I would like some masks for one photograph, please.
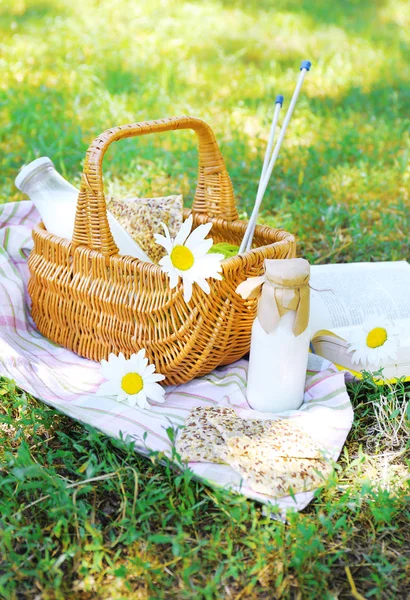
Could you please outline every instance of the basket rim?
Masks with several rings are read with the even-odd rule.
[[[275,235],[277,239],[268,244],[252,248],[240,255],[225,258],[221,261],[223,272],[235,270],[239,267],[245,268],[249,262],[253,264],[261,259],[269,248],[286,245],[291,247],[295,244],[296,240],[295,236],[282,228],[275,228],[265,225],[257,225],[255,229],[255,234],[263,237]],[[108,257],[100,251],[92,249],[84,245],[76,246],[68,239],[59,237],[54,234],[47,231],[43,223],[41,222],[33,228],[33,236],[39,236],[45,242],[49,242],[66,248],[67,251],[73,254],[79,252],[85,255],[89,254],[91,258],[103,259],[107,262],[125,261],[130,265],[136,266],[143,271],[148,270],[156,272],[160,271],[164,274],[159,264],[146,262],[134,257],[127,255],[116,254]],[[188,209],[184,209],[184,216],[192,213],[194,224],[198,225],[210,222],[221,228],[227,226],[238,230],[243,229],[245,231],[248,222],[240,219],[232,221],[228,221],[219,217],[210,217],[205,214],[197,213]]]

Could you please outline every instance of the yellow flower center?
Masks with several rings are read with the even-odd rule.
[[[122,379],[121,384],[122,389],[126,394],[131,395],[138,394],[143,388],[143,379],[138,373],[134,372],[127,373]]]
[[[376,348],[382,346],[386,342],[388,335],[385,329],[380,327],[376,327],[369,332],[366,339],[366,343],[368,347],[372,348]]]
[[[185,246],[181,245],[176,245],[173,249],[170,256],[173,266],[181,271],[185,271],[189,269],[193,266],[194,262],[194,256],[190,249]]]

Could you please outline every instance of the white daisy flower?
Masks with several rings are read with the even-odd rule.
[[[108,361],[104,360],[101,361],[101,371],[103,376],[107,381],[103,382],[99,388],[98,393],[104,396],[116,396],[117,402],[125,402],[132,406],[138,405],[142,409],[149,406],[147,398],[160,403],[165,401],[164,395],[165,391],[157,382],[166,378],[162,375],[155,372],[155,365],[148,364],[148,360],[145,356],[145,349],[141,349],[137,354],[133,354],[128,361],[121,352],[118,356],[110,353]]]
[[[164,247],[167,253],[159,262],[164,272],[169,276],[171,289],[176,287],[181,276],[183,283],[184,302],[189,302],[192,295],[192,287],[195,282],[205,293],[210,294],[210,288],[206,279],[212,278],[221,280],[221,262],[224,258],[224,254],[208,253],[213,244],[212,238],[205,239],[212,227],[212,223],[200,225],[191,233],[193,221],[192,216],[185,220],[175,238],[171,239],[169,231],[166,225],[162,223],[166,235],[155,234],[156,242]]]
[[[395,327],[386,317],[378,315],[374,315],[366,318],[361,327],[357,328],[348,337],[348,351],[353,353],[352,364],[360,364],[365,367],[370,365],[374,367],[384,366],[389,363],[397,359],[398,339],[397,331]]]

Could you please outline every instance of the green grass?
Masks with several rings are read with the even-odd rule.
[[[3,400],[0,421],[2,484],[0,492],[1,528],[0,597],[62,599],[74,596],[79,599],[240,598],[254,599],[289,598],[330,599],[351,597],[345,567],[349,568],[358,590],[368,598],[407,599],[410,551],[410,493],[405,483],[409,465],[409,444],[404,436],[401,448],[387,454],[386,439],[376,435],[373,403],[381,393],[369,380],[350,389],[356,414],[354,427],[335,474],[308,509],[301,514],[293,514],[286,525],[269,518],[257,504],[239,496],[207,488],[192,479],[190,471],[180,474],[158,463],[159,457],[154,455],[151,460],[136,455],[126,443],[113,440],[89,427],[82,426],[23,394],[11,383],[4,380],[0,385]],[[404,398],[404,386],[385,391]]]
[[[109,0],[0,0],[0,122],[0,202],[22,199],[12,182],[21,164],[47,154],[66,177],[77,185],[87,145],[102,131],[114,125],[187,113],[204,118],[213,127],[233,181],[240,213],[248,215],[254,199],[275,95],[283,92],[288,103],[301,58],[314,62],[296,109],[264,205],[262,221],[298,234],[299,252],[313,262],[409,259],[409,120],[410,8],[406,0],[276,0],[163,1]],[[3,380],[0,413],[0,596],[8,599],[133,599],[147,598],[320,599],[353,598],[346,568],[364,597],[386,600],[408,598],[409,560],[409,441],[402,431],[400,447],[389,447],[387,436],[377,435],[376,404],[382,392],[405,402],[409,389],[379,390],[369,381],[350,389],[356,419],[335,476],[303,513],[292,516],[288,525],[270,520],[255,503],[208,488],[157,463],[135,455],[127,445],[109,439],[58,414]],[[104,162],[105,183],[110,193],[142,195],[183,191],[188,206],[193,198],[197,160],[194,136],[187,131],[121,142],[109,151]]]
[[[285,227],[299,236],[300,251],[313,261],[335,260],[397,259],[409,256],[409,122],[410,10],[406,0],[336,0],[330,8],[328,0],[262,0],[176,1],[78,0],[0,0],[0,24],[2,39],[0,97],[1,136],[0,141],[0,198],[14,200],[21,197],[12,182],[21,164],[45,153],[70,180],[78,182],[83,158],[89,143],[102,131],[114,125],[187,113],[202,117],[213,127],[234,183],[240,213],[249,213],[255,194],[275,95],[282,91],[289,103],[301,58],[311,58],[313,64],[290,127],[264,207],[263,219],[268,223]],[[197,159],[194,135],[187,131],[120,142],[106,157],[104,168],[108,189],[144,194],[183,190],[188,205],[193,197]]]

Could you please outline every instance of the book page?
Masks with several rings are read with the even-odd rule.
[[[310,321],[312,334],[321,329],[332,329],[361,324],[366,317],[372,314],[382,314],[393,320],[410,318],[410,265],[404,261],[392,262],[335,264],[329,265],[312,265],[310,282],[311,290],[311,300]]]

